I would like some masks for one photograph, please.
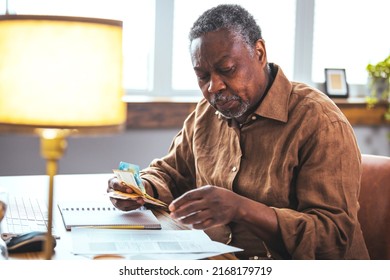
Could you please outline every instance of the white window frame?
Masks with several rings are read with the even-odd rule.
[[[174,10],[174,0],[155,0],[155,5],[156,9],[155,30],[154,62],[154,66],[150,74],[150,80],[153,84],[148,86],[149,89],[141,90],[126,88],[126,99],[136,101],[139,99],[142,101],[149,99],[166,98],[181,100],[196,99],[200,97],[200,90],[176,90],[172,88],[172,78],[173,38]],[[312,70],[313,43],[314,23],[315,0],[296,0],[295,33],[295,45],[293,63],[293,80],[304,82],[321,89],[323,88],[323,84],[314,83],[311,76]],[[349,84],[350,96],[356,96],[366,91],[365,85],[357,85]],[[6,0],[1,0],[2,4],[5,6]],[[177,1],[188,1],[186,0],[175,0]]]
[[[134,94],[153,97],[167,97],[179,99],[195,98],[200,95],[200,90],[174,90],[172,87],[172,66],[173,22],[174,0],[156,0],[156,11],[155,42],[154,69],[153,73],[154,77],[153,82],[152,91],[136,91],[129,89],[126,90],[127,94],[134,97]],[[311,77],[312,69],[313,41],[315,0],[296,0],[296,20],[293,80],[304,82],[318,88],[322,88],[323,84],[313,82]],[[350,85],[351,96],[355,96],[365,91],[365,85]]]

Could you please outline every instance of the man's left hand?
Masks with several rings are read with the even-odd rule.
[[[169,205],[169,209],[171,212],[171,217],[185,224],[191,224],[194,229],[206,229],[214,226],[227,224],[233,220],[237,219],[240,202],[240,196],[233,192],[223,188],[215,186],[207,185],[188,192],[176,199]]]

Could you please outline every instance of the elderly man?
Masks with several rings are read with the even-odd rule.
[[[238,5],[220,5],[205,12],[194,24],[190,32],[190,50],[193,67],[204,98],[186,120],[182,129],[175,138],[168,154],[162,158],[154,161],[140,173],[148,193],[168,203],[172,217],[197,229],[204,229],[213,239],[245,249],[236,256],[243,259],[260,258],[299,259],[368,259],[368,254],[357,217],[359,188],[361,173],[360,152],[352,129],[346,118],[327,96],[305,84],[289,81],[279,66],[268,62],[266,49],[259,26],[248,12]],[[115,206],[125,210],[135,209],[144,203],[141,198],[135,201],[112,200]],[[131,192],[119,184],[114,177],[109,183],[109,190],[114,189]]]

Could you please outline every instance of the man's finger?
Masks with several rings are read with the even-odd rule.
[[[184,193],[184,194],[173,201],[171,203],[169,206],[169,210],[171,211],[175,211],[179,208],[186,204],[196,200],[202,199],[204,195],[204,191],[203,188],[198,188],[198,189],[187,191],[189,192]]]

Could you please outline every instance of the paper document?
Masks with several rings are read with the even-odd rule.
[[[106,229],[72,228],[73,252],[75,254],[89,255],[108,254],[137,255],[158,254],[168,255],[172,254],[185,256],[185,254],[198,254],[211,253],[208,255],[215,255],[232,252],[242,251],[241,249],[213,241],[201,230],[134,230]]]

